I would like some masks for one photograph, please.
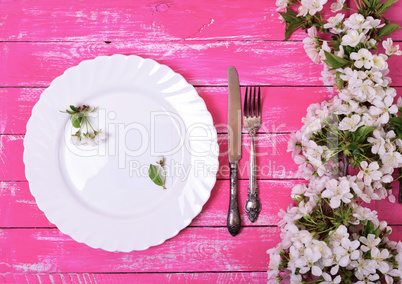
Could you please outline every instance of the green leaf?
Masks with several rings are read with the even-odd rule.
[[[355,142],[360,143],[358,142],[363,142],[367,137],[367,136],[371,134],[375,128],[376,127],[366,126],[361,126],[353,133],[354,141]]]
[[[163,182],[159,174],[158,169],[155,165],[150,164],[149,169],[149,176],[150,178],[155,184],[159,186],[163,186]]]
[[[395,24],[391,23],[386,25],[379,31],[378,35],[378,39],[379,38],[389,35],[395,31],[399,29],[402,29],[402,27],[397,24]]]
[[[402,129],[401,128],[397,128],[396,131],[397,136],[398,134],[398,138],[402,139]]]
[[[335,69],[340,68],[344,66],[349,63],[349,61],[341,57],[335,55],[326,51],[324,51],[326,58],[324,61],[326,64]]]
[[[291,35],[304,24],[300,22],[298,23],[293,23],[289,24],[286,28],[285,36],[285,40],[288,40]]]
[[[70,105],[71,110],[75,111],[73,112],[78,112],[78,110],[74,105]]]
[[[356,150],[352,150],[354,151],[352,152],[354,156],[359,156],[360,154],[360,153],[359,149],[354,149]]]
[[[340,41],[334,41],[332,44],[333,48],[335,49],[339,49],[340,43]]]
[[[301,21],[301,19],[295,16],[291,15],[287,13],[281,12],[278,13],[284,18],[286,22],[291,23],[300,23]]]
[[[357,150],[358,148],[358,146],[356,142],[354,142],[350,144],[347,146],[348,151],[349,150]]]
[[[370,1],[368,0],[363,0],[365,5],[367,6],[365,7],[370,7]]]
[[[374,234],[374,223],[372,221],[368,221],[365,228],[365,237],[366,237],[370,234]]]
[[[402,119],[399,117],[391,117],[389,120],[389,122],[399,127],[402,127]]]
[[[380,13],[382,13],[389,9],[394,3],[398,1],[399,0],[388,0],[384,2],[379,10]]]
[[[288,7],[286,12],[290,15],[293,16],[297,16],[297,13],[289,8]]]
[[[75,114],[71,116],[71,120],[73,127],[78,128],[80,128],[82,120],[82,116],[80,116],[76,114]]]
[[[344,74],[340,72],[337,72],[336,75],[336,85],[339,90],[341,90],[342,89],[344,85],[344,81],[340,78],[340,75]]]

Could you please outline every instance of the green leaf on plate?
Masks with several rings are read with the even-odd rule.
[[[82,127],[81,126],[82,116],[80,116],[76,114],[75,114],[71,116],[71,120],[73,127],[78,128]]]
[[[155,184],[159,186],[163,186],[163,182],[159,174],[158,169],[155,165],[150,164],[149,169],[149,176],[150,178]]]

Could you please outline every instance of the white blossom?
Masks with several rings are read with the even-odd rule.
[[[359,127],[364,124],[363,123],[360,116],[356,114],[355,114],[350,117],[346,117],[342,119],[342,120],[339,124],[339,128],[340,130],[349,131],[356,131],[358,127]]]
[[[303,0],[301,1],[301,5],[299,8],[299,12],[298,16],[305,16],[308,14],[313,15],[322,10],[323,9],[323,5],[328,1],[326,0]]]
[[[288,0],[276,0],[277,11],[280,11],[286,9],[286,8],[288,5]]]
[[[384,70],[388,68],[387,57],[387,56],[383,54],[378,54],[380,55],[374,55],[372,59],[373,63],[373,67],[377,69],[378,70]]]
[[[367,185],[371,184],[372,181],[378,180],[381,178],[382,174],[379,170],[379,166],[377,162],[371,162],[369,165],[367,161],[363,161],[360,165],[360,170],[357,176],[359,179],[363,179],[365,184]]]
[[[280,255],[278,254],[280,253],[273,253],[275,254],[270,254],[270,261],[268,267],[268,279],[277,277],[279,273],[279,265],[280,265],[282,260]]]
[[[383,41],[382,44],[386,52],[386,55],[390,56],[395,55],[402,55],[402,51],[400,50],[399,49],[399,45],[394,45],[392,40],[391,38],[387,38],[387,40]]]
[[[77,145],[76,146],[81,144],[81,137],[76,135],[72,135],[71,137],[71,141],[73,145]]]
[[[320,252],[314,251],[309,247],[305,249],[304,253],[300,258],[296,260],[296,267],[300,268],[300,273],[303,274],[307,273],[311,269],[312,274],[316,276],[321,276],[322,272],[322,270],[319,266],[318,267],[316,262],[321,258]]]
[[[355,60],[354,64],[357,68],[361,68],[363,67],[367,69],[371,69],[373,65],[373,56],[369,50],[362,48],[356,53],[357,52],[353,52],[350,54],[350,58],[354,60]]]
[[[330,180],[327,184],[327,188],[326,190],[322,192],[322,197],[325,198],[329,198],[330,200],[330,204],[331,208],[338,208],[342,200],[345,203],[350,203],[351,199],[353,196],[350,192],[350,185],[348,181],[347,180],[343,180],[338,184],[337,180]]]
[[[361,33],[360,35],[359,32],[353,29],[347,31],[347,34],[342,37],[342,41],[341,44],[345,46],[347,46],[356,47],[359,43],[364,42],[365,38],[365,34]]]
[[[351,261],[354,260],[358,259],[360,255],[358,250],[357,249],[360,245],[359,241],[357,240],[351,241],[347,238],[343,238],[341,241],[340,246],[335,247],[334,250],[333,250],[339,263],[340,267],[345,267],[350,264]]]
[[[341,277],[342,276],[338,275],[335,277],[333,279],[331,275],[327,273],[323,273],[322,275],[325,281],[319,283],[324,284],[336,284],[341,283]]]
[[[345,0],[337,0],[337,2],[331,4],[331,12],[335,13],[342,10],[345,2]]]
[[[363,236],[360,237],[359,240],[362,244],[360,249],[364,252],[366,252],[377,246],[380,242],[381,240],[378,238],[373,234],[368,234],[367,238]]]
[[[373,247],[371,250],[371,256],[374,261],[376,261],[378,269],[383,273],[387,272],[390,268],[388,262],[385,260],[388,259],[390,257],[389,252],[387,249],[384,249],[380,251],[377,247]]]
[[[335,32],[333,33],[338,34],[343,31],[341,30],[343,29],[338,29],[337,27],[343,20],[345,15],[341,13],[338,13],[338,14],[332,17],[330,17],[324,25],[324,28],[329,29],[331,29],[331,32]],[[344,2],[344,0],[340,0],[343,2]],[[337,4],[336,3],[332,3],[335,4]],[[340,2],[336,2],[338,3]],[[343,6],[343,3],[342,4]]]
[[[348,17],[344,22],[344,25],[350,29],[354,30],[358,30],[368,28],[370,27],[370,22],[366,21],[365,17],[361,14],[359,13],[355,13]]]

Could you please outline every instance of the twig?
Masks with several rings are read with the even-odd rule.
[[[343,156],[344,167],[343,170],[343,176],[347,176],[348,172],[349,163],[348,161],[348,157],[346,155],[342,154]]]

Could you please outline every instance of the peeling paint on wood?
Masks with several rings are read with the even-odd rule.
[[[133,271],[154,272],[239,271],[265,271],[269,259],[265,249],[275,245],[279,241],[278,228],[264,227],[248,227],[242,228],[241,233],[234,238],[229,233],[225,227],[209,228],[198,228],[190,227],[183,230],[175,237],[158,246],[149,249],[145,251],[137,251],[129,253],[112,253],[97,249],[93,249],[74,241],[69,237],[54,229],[9,229],[3,230],[2,243],[7,244],[2,247],[2,257],[0,261],[0,273],[11,272],[27,273],[48,272],[106,272],[110,271],[119,272],[129,272]]]
[[[189,283],[193,284],[204,283],[219,283],[223,284],[234,283],[244,284],[249,283],[265,283],[267,280],[267,272],[232,272],[230,273],[162,273],[154,274],[150,273],[116,274],[107,274],[77,273],[61,274],[57,273],[53,274],[0,274],[0,282],[10,283],[31,284],[35,283],[50,284],[95,284],[100,283],[123,284],[128,284],[139,283],[150,284],[159,283],[163,284],[176,283]]]
[[[333,96],[332,91],[324,87],[262,87],[262,92],[263,102],[262,107],[263,125],[259,132],[269,133],[270,132],[278,133],[296,131],[302,126],[301,122],[301,118],[306,115],[306,109],[311,103],[320,102]],[[26,124],[31,114],[32,108],[39,98],[45,88],[5,88],[0,90],[0,100],[7,102],[0,105],[0,134],[25,134],[26,130]],[[218,133],[227,133],[228,100],[227,87],[197,87],[196,89],[199,94],[204,100],[208,109],[211,113],[213,118],[214,124],[217,129]],[[244,87],[242,87],[242,93],[246,92]],[[402,92],[402,88],[397,88],[397,90]],[[243,133],[247,132],[243,129]]]

